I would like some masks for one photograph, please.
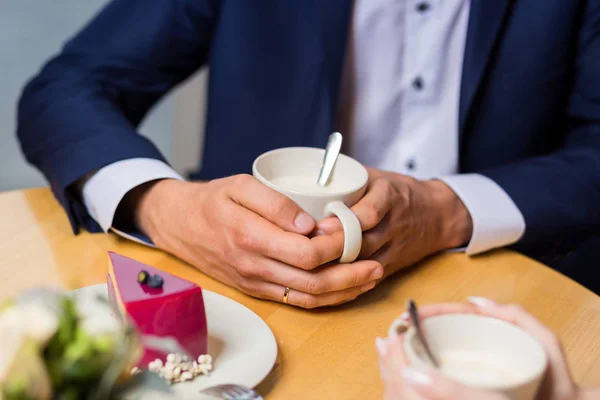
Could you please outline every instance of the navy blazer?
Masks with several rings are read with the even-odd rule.
[[[25,88],[18,109],[18,135],[26,158],[43,172],[76,230],[79,223],[92,232],[100,229],[68,187],[87,173],[122,159],[141,157],[164,159],[154,145],[136,132],[136,127],[155,101],[203,65],[210,64],[210,89],[203,166],[192,178],[209,179],[251,171],[252,160],[264,151],[285,146],[323,146],[334,125],[343,61],[352,8],[352,0],[113,0],[51,60]],[[574,240],[598,232],[600,225],[600,2],[591,0],[472,0],[460,96],[460,173],[480,173],[496,181],[512,198],[526,219],[526,231],[516,248],[523,250]],[[225,148],[232,153],[225,159]]]

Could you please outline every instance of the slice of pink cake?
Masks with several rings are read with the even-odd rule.
[[[126,257],[109,252],[110,263],[107,284],[110,301],[120,310],[122,316],[127,315],[135,323],[142,334],[174,337],[192,355],[196,357],[207,353],[207,324],[202,291],[200,287],[190,282]],[[139,368],[147,368],[148,363],[158,358],[165,362],[166,354],[144,348],[144,352],[138,364]],[[161,287],[155,287],[138,281],[138,276],[143,270],[152,276],[157,275],[163,278]]]

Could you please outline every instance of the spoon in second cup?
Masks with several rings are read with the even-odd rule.
[[[328,142],[326,148],[322,166],[319,175],[317,182],[319,186],[323,187],[327,185],[341,149],[342,141],[342,135],[338,132],[333,132],[329,137]]]
[[[416,335],[423,346],[427,355],[431,362],[436,368],[440,368],[440,364],[436,357],[433,354],[422,329],[420,323],[416,305],[412,299],[407,300],[407,306],[410,318],[415,330]]]

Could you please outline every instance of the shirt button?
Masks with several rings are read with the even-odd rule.
[[[409,159],[406,164],[406,168],[410,171],[413,171],[416,167],[416,163],[414,159]]]
[[[416,9],[418,12],[423,13],[424,13],[430,9],[430,4],[426,2],[422,2],[418,4],[417,3]]]
[[[423,79],[421,77],[417,77],[413,80],[412,84],[413,88],[419,91],[423,89],[424,85]]]

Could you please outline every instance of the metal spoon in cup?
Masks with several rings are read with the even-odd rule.
[[[417,336],[423,347],[431,363],[437,368],[441,367],[439,362],[432,352],[421,327],[418,315],[417,307],[415,303],[412,299],[408,299],[407,303],[407,307],[410,318],[415,330]]]
[[[319,175],[317,182],[319,186],[323,187],[327,185],[331,176],[333,170],[339,154],[341,149],[342,141],[342,135],[338,132],[333,132],[329,137],[328,142],[326,146],[325,153],[322,166]]]

